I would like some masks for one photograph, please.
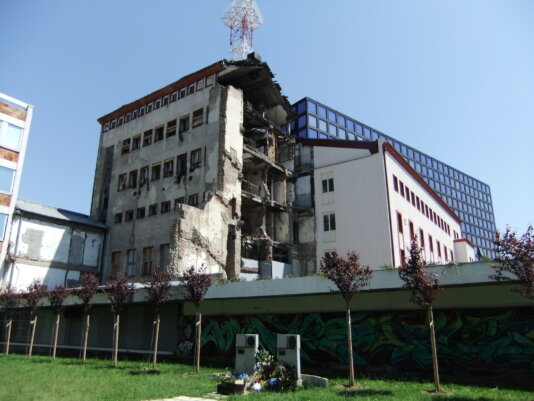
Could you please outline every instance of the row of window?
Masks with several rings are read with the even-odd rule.
[[[155,162],[150,166],[145,166],[139,169],[133,170],[128,173],[123,173],[118,176],[118,184],[117,191],[122,191],[131,188],[135,189],[139,186],[142,186],[150,181],[156,181],[162,178],[172,177],[175,173],[178,178],[186,177],[187,173],[188,153],[184,153],[176,157],[172,157],[159,162]],[[189,173],[202,166],[202,149],[197,149],[189,152]]]
[[[452,249],[448,249],[444,243],[443,246],[443,258],[445,262],[452,261],[454,260],[454,254]],[[433,237],[429,233],[428,238],[428,250],[431,255],[424,255],[425,258],[434,258],[434,241]],[[423,229],[419,227],[419,231],[418,238],[419,246],[424,250],[426,249],[425,242],[425,235]],[[401,213],[397,211],[397,221],[398,231],[400,234],[404,234],[403,223],[403,218]],[[439,240],[435,240],[438,261],[441,262],[442,260],[442,244],[440,244]],[[409,233],[410,239],[412,242],[415,238],[415,232],[413,222],[409,221]],[[405,250],[401,248],[401,258],[403,262],[405,259]]]
[[[158,214],[158,210],[160,214],[170,213],[171,209],[171,200],[167,201],[162,201],[160,204],[156,203],[152,204],[147,207],[143,206],[136,209],[130,209],[123,212],[116,213],[114,216],[114,223],[119,224],[123,222],[129,222],[134,220],[134,215],[137,220],[143,219],[147,216],[154,216]],[[199,205],[199,194],[194,194],[187,197],[188,205],[198,207]],[[180,197],[174,200],[174,210],[176,211],[180,209],[180,205],[185,204],[186,198],[184,197]]]
[[[122,252],[118,251],[116,252],[112,252],[111,261],[111,277],[117,277],[120,273],[130,277],[137,275],[137,249],[130,249],[126,251],[126,257],[123,264],[122,261]],[[166,268],[168,262],[169,244],[161,244],[159,247],[159,263],[155,266],[154,259],[154,246],[144,247],[142,250],[142,266],[141,275],[146,276],[150,275],[155,267],[159,268],[162,269]]]
[[[119,127],[123,124],[135,119],[167,105],[203,89],[212,86],[215,81],[215,73],[209,76],[201,79],[196,82],[189,85],[161,98],[140,107],[104,125],[101,131],[106,132],[117,127]]]
[[[0,119],[0,146],[9,149],[16,151],[20,151],[20,144],[22,136],[23,128],[14,125]]]
[[[424,215],[446,233],[450,236],[451,234],[450,230],[450,226],[434,211],[409,189],[409,187],[402,182],[393,174],[393,182],[394,190],[415,207],[420,212]],[[457,235],[455,231],[455,238]]]
[[[11,194],[12,190],[14,177],[15,173],[15,170],[2,166],[0,166],[0,192],[8,194]]]

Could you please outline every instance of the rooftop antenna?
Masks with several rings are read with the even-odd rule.
[[[263,17],[255,0],[232,0],[221,16],[222,22],[230,28],[230,53],[233,59],[237,60],[246,58],[248,54],[253,51],[253,32],[263,24]]]

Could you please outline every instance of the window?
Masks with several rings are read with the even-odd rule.
[[[136,188],[137,186],[138,171],[136,170],[134,170],[129,173],[129,179],[128,183],[130,188]]]
[[[121,258],[121,253],[119,250],[118,252],[114,252],[112,253],[111,262],[111,277],[116,279],[120,272]]]
[[[126,222],[134,220],[133,219],[133,209],[131,210],[127,210],[125,213],[125,220]]]
[[[402,234],[403,232],[403,226],[402,217],[401,213],[397,212],[397,218],[398,232]]]
[[[413,241],[415,237],[414,226],[412,221],[410,221],[409,224],[409,228],[410,240],[412,240]]]
[[[157,210],[158,206],[157,204],[150,204],[148,210],[148,216],[152,216],[157,214]]]
[[[325,204],[334,203],[334,183],[333,172],[328,172],[321,174],[322,193],[321,198],[322,196],[322,203]]]
[[[406,185],[405,187],[405,197],[408,202],[410,202],[410,192],[411,192],[409,188]]]
[[[441,260],[441,246],[439,241],[436,241],[436,246],[439,260],[440,258]]]
[[[181,133],[186,131],[189,130],[189,114],[180,117],[179,122],[179,132]]]
[[[156,142],[160,141],[164,139],[164,126],[162,125],[155,128],[155,133],[154,142]]]
[[[138,134],[132,138],[132,146],[131,150],[134,151],[139,149],[141,145],[141,134]]]
[[[125,173],[119,175],[118,184],[118,191],[122,191],[126,189],[127,181],[127,174]]]
[[[1,192],[10,193],[12,192],[13,181],[15,170],[6,167],[0,166],[0,190]]]
[[[331,242],[335,241],[336,221],[335,217],[335,213],[325,213],[327,214],[323,214],[323,238],[324,242]]]
[[[398,180],[396,176],[393,176],[393,182],[394,190],[397,192],[399,192]]]
[[[161,214],[170,212],[170,201],[165,201],[161,203]]]
[[[121,154],[124,154],[129,153],[130,149],[130,144],[131,140],[132,139],[128,138],[124,140],[123,140],[121,152]]]
[[[162,106],[165,106],[169,104],[169,96],[165,96],[167,97],[164,97],[162,102]]]
[[[20,146],[21,137],[22,137],[23,128],[13,125],[5,121],[0,120],[0,146],[18,151]]]
[[[400,251],[400,263],[401,267],[406,261],[406,256],[405,251],[406,250],[402,249]]]
[[[190,162],[191,170],[192,171],[196,168],[201,166],[201,149],[199,149],[191,151],[191,158]]]
[[[172,93],[171,96],[170,101],[171,103],[176,101],[178,97],[178,93],[176,92]]]
[[[144,132],[143,142],[143,146],[148,146],[152,144],[153,132],[153,130],[151,129]]]
[[[153,107],[152,103],[151,103],[147,105],[146,108],[146,112],[147,114],[151,112],[152,111],[152,107]]]
[[[135,249],[127,250],[126,276],[133,276],[135,275],[136,265],[136,251]]]
[[[428,238],[430,252],[432,253],[434,252],[433,239],[431,235],[429,235]]]
[[[416,206],[418,211],[420,211],[421,210],[420,205],[420,200],[418,196],[416,198]]]
[[[152,170],[151,179],[152,181],[159,180],[161,176],[161,164],[159,161],[158,163],[154,163],[152,166]]]
[[[145,113],[145,107],[143,106],[144,107],[140,107],[139,110],[139,117],[143,116]]]
[[[169,158],[164,161],[163,170],[163,177],[168,177],[173,175],[174,165],[174,158]]]
[[[193,194],[195,195],[190,195],[188,200],[188,204],[191,206],[197,207],[199,204],[199,195],[197,194]]]
[[[136,218],[139,219],[141,219],[145,217],[145,207],[139,207],[141,208],[137,208]]]
[[[400,184],[400,194],[403,198],[405,196],[404,187],[404,185],[401,181]]]
[[[153,247],[146,247],[144,248],[143,249],[143,265],[142,274],[145,276],[150,275],[152,272],[152,259]]]
[[[177,172],[177,176],[180,177],[185,176],[187,173],[187,154],[184,154],[177,156],[177,166],[176,164]]]
[[[182,88],[181,90],[180,88],[179,95],[179,99],[184,98],[186,95],[186,88]]]
[[[419,229],[419,233],[420,247],[423,248],[425,247],[425,244],[424,233],[422,229]]]
[[[114,216],[114,223],[117,224],[121,223],[122,221],[122,212],[118,213],[117,212]]]
[[[174,204],[174,210],[177,211],[181,209],[181,205],[185,203],[185,199],[184,197],[180,197],[180,198],[175,199]]]
[[[203,123],[203,109],[199,109],[193,112],[192,124],[192,127],[196,127],[202,125]]]
[[[447,248],[444,244],[443,249],[444,247],[444,257],[447,262],[448,260],[448,253]]]
[[[322,192],[324,193],[333,192],[334,190],[334,179],[332,178],[322,179]]]
[[[202,80],[197,81],[196,90],[199,91],[197,90],[202,90],[204,87],[205,83],[205,79],[200,79]]]
[[[167,124],[167,128],[166,135],[167,137],[174,136],[176,133],[176,124],[177,120],[175,119],[170,121]]]
[[[145,166],[140,169],[140,186],[141,186],[148,182],[149,178],[149,166]]]
[[[214,75],[211,75],[206,78],[206,87],[208,87],[212,85],[213,85],[214,81]]]
[[[191,84],[190,86],[189,84],[188,91],[188,95],[194,94],[195,92],[195,84]]]

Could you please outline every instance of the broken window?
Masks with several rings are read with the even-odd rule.
[[[143,249],[143,269],[142,274],[145,276],[150,275],[152,272],[152,259],[153,247],[146,247],[144,248]]]
[[[123,117],[120,117],[117,122],[117,125],[118,127],[122,125],[123,121]]]
[[[174,165],[174,158],[169,158],[164,161],[163,170],[163,177],[168,177],[173,175]]]
[[[136,265],[136,249],[132,249],[127,251],[127,255],[126,272],[125,271],[126,276],[133,276],[135,275]]]
[[[126,189],[127,181],[127,174],[125,173],[119,175],[118,184],[118,191],[122,191]]]
[[[126,114],[124,118],[124,121],[125,123],[129,121],[130,119],[130,115],[128,114]]]
[[[203,109],[199,109],[193,112],[193,116],[192,127],[195,127],[203,124],[203,114],[204,110]]]
[[[189,130],[189,114],[180,117],[179,122],[179,132],[181,133],[186,131]]]
[[[197,91],[203,89],[205,84],[205,79],[200,79],[202,80],[197,81],[196,88]]]
[[[128,139],[123,140],[121,154],[124,154],[129,153],[130,149],[130,143],[131,139],[130,138],[126,138]]]
[[[133,209],[129,210],[128,209],[125,213],[125,220],[126,222],[134,220],[133,219]]]
[[[130,188],[135,188],[137,187],[138,177],[138,171],[136,170],[134,170],[129,173],[129,177],[128,184]]]
[[[132,138],[132,146],[131,150],[134,151],[139,149],[141,145],[141,134],[138,134]]]
[[[141,219],[145,217],[145,207],[139,207],[141,208],[137,208],[137,212],[136,217],[137,219]]]
[[[161,203],[161,214],[170,212],[171,201],[165,201]]]
[[[191,206],[198,206],[199,202],[199,196],[198,194],[194,194],[189,196],[188,204]]]
[[[157,214],[157,210],[158,206],[157,204],[150,204],[148,210],[148,216],[152,216]]]
[[[191,157],[190,161],[191,171],[192,171],[196,168],[201,166],[201,149],[199,149],[191,151]]]
[[[118,213],[116,213],[114,217],[114,223],[117,224],[121,223],[122,221],[122,212]]]
[[[164,269],[166,268],[168,261],[169,248],[169,244],[161,244],[160,247],[160,261],[159,268],[163,270]]]
[[[159,161],[158,163],[154,163],[152,166],[152,170],[151,179],[152,181],[159,180],[161,176],[161,164]]]
[[[182,177],[186,175],[187,173],[187,154],[184,154],[177,156],[177,175],[178,177]]]
[[[143,146],[148,146],[152,144],[153,132],[153,130],[151,129],[144,132],[143,142]]]
[[[145,107],[143,106],[139,108],[139,117],[143,116],[145,113]]]
[[[175,199],[174,204],[174,210],[177,211],[181,209],[181,205],[185,203],[185,199],[184,197],[180,197],[180,198]]]
[[[167,137],[174,136],[176,133],[176,126],[177,120],[175,119],[170,121],[167,124]]]
[[[160,141],[164,139],[164,126],[162,125],[155,128],[155,133],[154,142],[156,142]]]
[[[140,186],[141,186],[148,182],[149,178],[149,166],[145,166],[140,169]]]
[[[206,87],[208,87],[212,85],[213,85],[214,81],[214,75],[211,75],[206,78]]]
[[[137,118],[137,114],[138,112],[139,111],[135,110],[132,112],[132,116],[131,119],[133,120]]]
[[[111,278],[116,279],[120,272],[121,258],[121,252],[119,251],[117,252],[113,252],[112,255],[111,260],[112,258],[111,265]]]

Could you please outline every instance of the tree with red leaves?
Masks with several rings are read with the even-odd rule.
[[[40,302],[45,295],[44,287],[40,281],[41,280],[34,280],[28,287],[26,292],[23,296],[26,302],[26,306],[27,306],[30,312],[30,319],[31,333],[30,342],[28,350],[28,355],[31,359],[32,355],[33,347],[37,322],[37,313],[38,309],[42,306]]]
[[[399,276],[404,282],[404,287],[411,291],[411,301],[415,304],[426,310],[428,319],[428,325],[430,333],[433,364],[434,381],[436,394],[442,392],[440,385],[436,342],[432,304],[438,294],[441,290],[438,280],[431,275],[425,268],[425,264],[421,257],[421,251],[418,245],[418,240],[416,235],[411,243],[409,260],[402,262],[402,266],[398,269]]]
[[[201,327],[201,317],[200,306],[204,299],[204,297],[212,283],[210,275],[206,273],[206,268],[202,265],[198,270],[192,266],[184,272],[178,279],[185,286],[186,292],[186,299],[195,305],[196,313],[195,347],[195,373],[199,373],[200,367]]]
[[[135,288],[133,284],[128,282],[128,278],[119,274],[114,280],[110,282],[105,290],[107,297],[110,302],[110,307],[114,317],[113,359],[112,366],[117,367],[118,357],[119,333],[120,318],[120,314],[124,307],[124,304],[131,295],[135,292]]]
[[[355,386],[353,354],[352,329],[351,320],[350,303],[354,295],[359,292],[361,288],[367,285],[372,277],[372,270],[367,266],[361,266],[359,260],[359,256],[355,251],[348,252],[346,258],[339,255],[335,251],[326,254],[322,259],[320,263],[320,271],[325,277],[333,282],[337,287],[345,302],[346,308],[347,336],[347,340],[349,363],[349,386]]]
[[[86,274],[82,276],[81,287],[74,290],[74,293],[82,300],[83,304],[82,346],[81,355],[83,363],[86,359],[87,347],[90,323],[90,316],[89,311],[92,305],[91,306],[90,302],[93,296],[98,292],[99,282],[92,274]]]
[[[6,319],[6,331],[5,350],[5,354],[8,355],[9,353],[11,334],[14,310],[19,306],[21,300],[20,295],[15,289],[8,285],[0,294],[0,304],[5,311]]]
[[[157,268],[152,271],[152,273],[150,277],[143,281],[144,282],[147,293],[146,299],[153,305],[154,311],[153,337],[154,339],[153,358],[152,365],[155,370],[157,363],[157,356],[159,339],[160,317],[160,311],[161,305],[167,301],[169,297],[173,295],[171,282],[173,275],[169,272]]]
[[[497,230],[494,242],[496,255],[495,260],[496,264],[491,266],[495,269],[495,274],[490,276],[491,279],[498,281],[504,281],[515,280],[519,283],[515,291],[526,297],[534,304],[534,230],[532,225],[529,225],[526,232],[518,239],[516,233],[511,231],[509,226],[502,236]]]
[[[49,297],[50,304],[55,311],[56,317],[53,340],[52,355],[52,359],[55,359],[56,355],[57,345],[60,323],[61,313],[63,310],[63,306],[65,298],[70,294],[70,290],[63,285],[61,284],[55,286],[55,288],[47,293],[48,299]]]

